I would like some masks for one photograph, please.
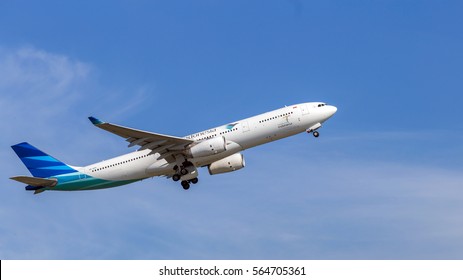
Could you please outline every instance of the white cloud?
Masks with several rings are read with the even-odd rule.
[[[63,55],[53,54],[30,47],[26,47],[9,51],[3,48],[0,51],[2,61],[0,86],[8,88],[20,88],[27,93],[34,92],[35,88],[46,91],[51,94],[62,95],[68,91],[69,87],[87,78],[91,67],[88,64],[73,60]]]
[[[23,188],[6,179],[19,170],[20,162],[7,146],[32,137],[41,145],[67,152],[67,157],[79,160],[99,160],[106,151],[118,151],[124,147],[121,140],[99,132],[90,125],[80,126],[86,113],[104,107],[111,117],[124,116],[144,104],[152,92],[150,87],[140,86],[138,91],[112,89],[98,83],[93,65],[78,60],[29,47],[17,49],[0,49],[0,128],[5,134],[1,141],[2,179],[0,217],[0,258],[7,258],[129,258],[348,258],[461,258],[463,250],[463,226],[458,214],[463,211],[461,171],[441,168],[429,162],[420,164],[379,158],[375,160],[362,160],[361,155],[351,156],[328,151],[326,144],[333,150],[341,149],[339,144],[348,140],[361,144],[387,139],[413,142],[420,138],[414,134],[384,133],[358,136],[357,131],[334,140],[324,139],[307,147],[302,138],[297,137],[245,152],[248,167],[235,173],[211,177],[201,171],[201,183],[186,193],[174,182],[158,178],[111,190],[69,193],[51,192],[36,196],[15,188]],[[93,142],[94,135],[110,147]]]
[[[116,190],[109,190],[104,193],[83,195],[77,200],[92,197],[91,205],[97,204],[102,208],[96,216],[94,211],[78,211],[85,223],[79,222],[80,232],[87,232],[86,239],[100,241],[94,252],[96,257],[151,258],[301,258],[348,259],[393,258],[403,259],[418,258],[425,259],[460,258],[463,250],[462,232],[463,226],[454,214],[463,211],[461,200],[463,192],[459,185],[463,178],[459,172],[432,167],[413,166],[389,162],[365,162],[354,160],[327,159],[314,163],[300,156],[289,156],[281,151],[276,152],[270,148],[248,153],[250,162],[245,170],[222,176],[210,177],[203,172],[200,185],[185,193],[178,185],[160,178],[146,181]],[[109,236],[105,233],[110,229],[115,233]],[[111,247],[111,252],[104,250],[105,245]],[[98,225],[99,220],[109,222]],[[118,219],[111,222],[111,216]]]
[[[0,89],[2,92],[0,99],[1,113],[1,117],[8,120],[17,122],[25,119],[29,122],[36,122],[37,118],[41,119],[54,117],[61,113],[66,112],[73,103],[78,101],[79,93],[82,84],[88,81],[91,70],[91,65],[73,60],[65,56],[49,53],[29,47],[13,50],[2,48],[0,50]],[[21,116],[23,119],[16,119]]]
[[[116,150],[113,145],[117,144],[120,149],[124,149],[123,140],[104,133],[93,127],[87,119],[89,112],[101,111],[122,113],[129,117],[130,110],[144,102],[150,103],[154,91],[147,85],[114,90],[111,86],[99,83],[96,69],[92,64],[61,54],[52,53],[32,47],[8,48],[0,46],[0,129],[2,133],[0,155],[2,159],[2,168],[0,181],[4,187],[0,189],[1,204],[0,217],[3,222],[0,228],[0,253],[7,255],[20,255],[24,258],[44,258],[51,257],[59,252],[65,254],[67,250],[63,249],[67,242],[68,229],[64,226],[66,218],[57,216],[60,211],[69,205],[59,203],[50,207],[40,204],[41,199],[23,191],[23,186],[7,179],[13,175],[28,174],[26,170],[9,146],[25,140],[52,154],[64,161],[74,165],[87,164],[93,161],[100,160]],[[36,242],[31,237],[30,232],[35,232],[42,236],[42,242]],[[51,246],[47,237],[50,231],[54,231],[53,240],[57,246]],[[97,134],[101,141],[93,141]],[[49,219],[50,213],[56,219]]]
[[[462,172],[430,166],[412,165],[406,162],[368,161],[331,157],[314,160],[303,154],[290,155],[294,146],[273,144],[245,152],[248,162],[246,169],[226,175],[210,176],[201,171],[201,183],[186,192],[173,182],[161,178],[151,179],[116,189],[91,192],[61,193],[57,192],[34,197],[26,193],[12,202],[23,205],[12,213],[3,212],[1,230],[14,229],[14,233],[2,234],[0,249],[8,258],[109,258],[188,259],[192,258],[283,259],[448,259],[461,258],[463,250],[463,225],[457,215],[463,211]],[[31,231],[42,237],[39,242],[28,237]],[[54,215],[34,215],[41,212]]]
[[[6,146],[23,141],[31,141],[35,145],[51,153],[60,150],[88,149],[93,155],[97,154],[97,146],[87,137],[92,134],[98,135],[97,130],[87,120],[88,116],[102,111],[105,115],[127,117],[137,111],[149,106],[153,96],[153,88],[147,85],[133,87],[127,86],[123,89],[113,89],[111,85],[103,85],[98,80],[98,70],[91,64],[65,55],[52,53],[32,47],[8,48],[0,47],[0,119],[0,130],[9,132],[0,142]],[[102,143],[99,147],[103,154],[105,147],[115,143],[122,144],[122,140],[108,135],[101,135]],[[72,165],[79,165],[86,158],[80,158],[81,153],[77,151],[68,157],[78,161]],[[110,153],[110,148],[105,151]]]

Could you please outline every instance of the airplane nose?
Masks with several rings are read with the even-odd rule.
[[[334,115],[337,111],[337,108],[334,106],[330,105],[328,106],[327,106],[329,110],[329,115],[330,117]]]

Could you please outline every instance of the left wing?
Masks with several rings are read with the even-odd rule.
[[[186,149],[190,145],[196,142],[195,141],[183,138],[172,136],[159,134],[135,129],[125,127],[109,123],[103,122],[93,117],[89,117],[89,120],[96,126],[126,139],[129,143],[128,147],[140,146],[140,150],[150,149],[152,154],[158,153],[161,155],[159,159],[165,158],[181,152]]]

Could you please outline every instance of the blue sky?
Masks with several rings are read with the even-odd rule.
[[[463,259],[463,125],[460,107],[463,100],[463,37],[461,32],[463,5],[461,1],[293,1],[110,1],[1,1],[0,6],[0,125],[2,132],[0,154],[2,163],[0,197],[0,259]],[[338,107],[338,113],[327,122],[318,139],[302,134],[244,152],[247,163],[246,169],[226,175],[209,176],[205,170],[200,171],[200,184],[186,192],[176,183],[160,177],[109,190],[82,192],[49,192],[34,196],[8,177],[28,173],[9,146],[26,140],[71,165],[84,165],[131,151],[121,139],[93,127],[86,117],[94,115],[104,120],[155,132],[181,136],[291,104],[310,101],[325,101]]]

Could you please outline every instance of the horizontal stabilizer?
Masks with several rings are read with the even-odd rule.
[[[30,191],[31,191],[34,190],[32,191],[43,189],[46,187],[38,186],[33,186],[29,185],[25,187],[25,190]]]
[[[53,187],[57,185],[57,179],[47,179],[34,177],[24,176],[16,176],[14,177],[9,178],[11,179],[31,186],[38,187]]]
[[[31,186],[29,185],[24,188],[28,191],[34,191],[34,194],[38,194],[43,192],[47,189],[45,187],[37,186]]]

